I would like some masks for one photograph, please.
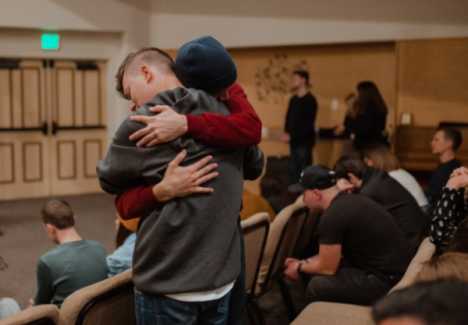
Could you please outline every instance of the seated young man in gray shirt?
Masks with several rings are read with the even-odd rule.
[[[207,155],[212,155],[218,166],[219,176],[207,184],[214,190],[210,195],[197,195],[171,200],[142,217],[137,236],[134,260],[134,282],[137,290],[136,299],[137,320],[139,324],[152,324],[163,318],[169,324],[225,324],[227,320],[230,292],[240,271],[240,234],[237,226],[242,194],[244,169],[249,167],[262,171],[257,165],[262,160],[254,159],[255,163],[244,160],[246,156],[244,150],[224,150],[207,146],[189,137],[183,137],[168,143],[149,148],[138,148],[128,137],[143,126],[127,118],[119,128],[104,160],[99,163],[98,170],[102,187],[109,193],[118,194],[138,185],[158,183],[163,177],[167,166],[182,149],[186,149],[187,157],[184,162],[188,164]],[[228,111],[225,105],[204,91],[184,88],[174,72],[172,59],[159,49],[144,49],[128,56],[119,70],[119,87],[139,108],[135,114],[151,115],[150,107],[158,104],[171,106],[179,113],[199,114],[207,111],[227,115]],[[191,43],[194,55],[213,55],[210,62],[222,72],[219,79],[210,80],[213,94],[227,87],[235,81],[236,71],[234,63],[221,44],[210,38],[202,38]]]
[[[68,203],[61,200],[53,199],[46,202],[41,212],[43,221],[48,237],[58,246],[40,257],[37,268],[37,293],[33,302],[35,305],[46,304],[55,304],[60,307],[64,300],[74,292],[84,287],[106,279],[107,277],[106,251],[102,245],[96,241],[84,240],[79,235],[74,227],[75,223],[73,210]]]

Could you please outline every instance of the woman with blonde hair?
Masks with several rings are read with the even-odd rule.
[[[428,201],[421,187],[415,178],[407,171],[401,168],[398,158],[393,154],[388,146],[384,145],[375,146],[367,148],[364,152],[364,160],[367,165],[374,168],[388,172],[389,175],[403,186],[415,199],[420,207],[426,212],[429,205]]]

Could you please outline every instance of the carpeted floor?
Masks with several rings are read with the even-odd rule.
[[[45,232],[42,227],[40,211],[45,199],[35,199],[7,202],[0,202],[0,229],[3,233],[0,237],[0,256],[9,266],[3,271],[0,259],[0,297],[14,297],[23,307],[27,306],[29,299],[34,296],[36,288],[36,265],[38,257],[53,247],[53,243],[49,241]],[[102,194],[64,197],[72,206],[75,212],[77,228],[82,237],[99,241],[105,246],[108,252],[112,251],[114,247],[115,223],[115,211],[112,197]],[[278,290],[276,290],[262,297],[259,302],[260,306],[263,310],[268,325],[279,325],[288,324],[285,309]]]

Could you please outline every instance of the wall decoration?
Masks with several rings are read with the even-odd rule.
[[[308,65],[306,60],[291,60],[286,53],[275,53],[266,63],[259,66],[255,74],[255,83],[258,100],[262,102],[278,104],[282,102],[286,97],[290,96],[290,81],[292,72],[297,69],[304,69],[309,70]]]

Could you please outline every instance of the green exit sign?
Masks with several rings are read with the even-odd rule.
[[[46,32],[48,33],[42,33],[41,38],[41,49],[47,51],[56,51],[60,49],[60,35],[57,33]]]

